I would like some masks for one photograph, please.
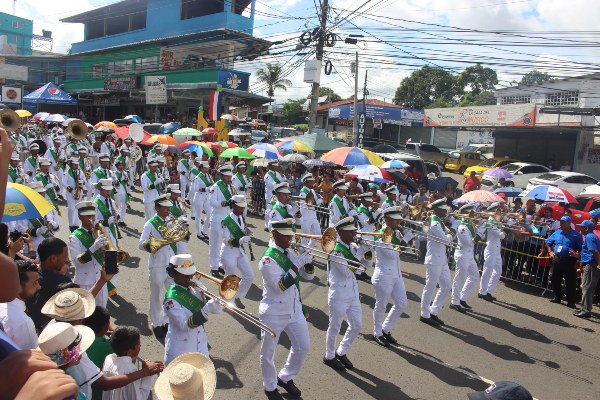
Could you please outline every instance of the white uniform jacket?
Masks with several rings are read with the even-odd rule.
[[[333,250],[329,262],[328,274],[329,284],[329,298],[339,300],[356,298],[358,301],[359,291],[355,272],[349,268],[349,264],[341,251]],[[364,257],[364,253],[369,250],[364,246],[358,246],[353,242],[349,247],[343,243],[338,241],[340,245],[348,248],[356,260],[360,260]]]
[[[448,260],[446,250],[446,245],[450,244],[453,238],[451,234],[447,233],[445,229],[439,221],[432,221],[430,228],[427,234],[427,249],[424,263],[426,264],[439,266],[440,265],[448,265]]]

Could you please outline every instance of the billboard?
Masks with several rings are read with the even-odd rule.
[[[517,105],[499,105],[447,108],[425,109],[423,125],[433,127],[499,127],[503,126],[534,127],[535,123],[535,114],[536,108],[534,104],[519,104]]]
[[[249,87],[249,80],[250,74],[233,70],[219,70],[218,83],[222,85],[223,88],[242,91],[248,91]]]
[[[168,100],[166,84],[166,76],[145,76],[145,84],[146,104],[166,104]]]
[[[384,122],[399,125],[403,123],[409,123],[413,122],[418,123],[422,123],[424,116],[423,110],[415,109],[410,109],[395,107],[380,105],[367,104],[366,109],[366,119],[380,119]],[[328,118],[339,120],[353,120],[354,116],[354,108],[352,104],[343,105],[330,107],[328,111]],[[358,111],[361,112],[362,108],[362,104],[358,104]]]
[[[1,95],[2,93],[1,100],[2,101],[6,103],[19,103],[19,105],[22,101],[22,89],[19,87],[4,86],[3,85]]]

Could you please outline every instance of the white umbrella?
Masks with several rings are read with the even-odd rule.
[[[283,162],[303,163],[307,158],[307,157],[301,154],[296,153],[292,153],[292,154],[285,155],[281,160]]]
[[[411,166],[409,164],[403,161],[399,160],[391,160],[384,162],[380,167],[380,168],[385,169],[403,169]]]
[[[67,120],[67,117],[64,116],[60,114],[51,114],[43,119],[43,122],[61,122],[61,123]]]
[[[278,149],[274,145],[266,143],[257,143],[247,148],[248,152],[259,158],[276,159],[278,160],[281,159],[281,156]]]
[[[271,160],[264,158],[257,158],[259,159],[252,160],[251,163],[254,167],[266,167]]]

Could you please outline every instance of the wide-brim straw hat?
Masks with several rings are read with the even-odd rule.
[[[70,288],[58,292],[47,301],[42,308],[41,313],[52,317],[59,321],[74,321],[86,318],[90,316],[94,312],[96,305],[95,299],[92,294],[85,290],[78,288]]]
[[[213,362],[206,356],[196,352],[182,354],[173,360],[164,370],[157,379],[154,386],[154,392],[159,400],[208,400],[212,398],[214,394],[216,386],[216,373]]]
[[[94,331],[89,327],[82,325],[73,326],[65,322],[57,322],[48,325],[40,334],[39,339],[39,345],[38,349],[47,355],[53,354],[59,351],[63,350],[76,343],[82,353],[91,347],[95,339]]]

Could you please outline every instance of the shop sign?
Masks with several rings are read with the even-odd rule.
[[[3,102],[10,103],[18,103],[20,104],[22,100],[22,89],[19,87],[3,86],[2,88],[1,95],[2,93],[1,99]]]
[[[440,127],[495,127],[500,126],[533,127],[535,124],[535,112],[536,108],[534,104],[520,104],[516,105],[501,105],[447,108],[425,109],[423,126]]]
[[[166,84],[166,76],[145,76],[145,84],[146,104],[166,104],[168,100]]]
[[[120,77],[104,78],[104,90],[112,91],[137,89],[137,76],[123,76],[125,77]]]
[[[94,97],[93,100],[93,105],[96,106],[119,106],[120,104],[120,98],[116,95],[110,95],[112,96],[102,97]]]
[[[249,87],[249,82],[250,74],[237,71],[233,70],[219,70],[219,78],[218,83],[222,85],[223,88],[241,91],[248,91]]]

